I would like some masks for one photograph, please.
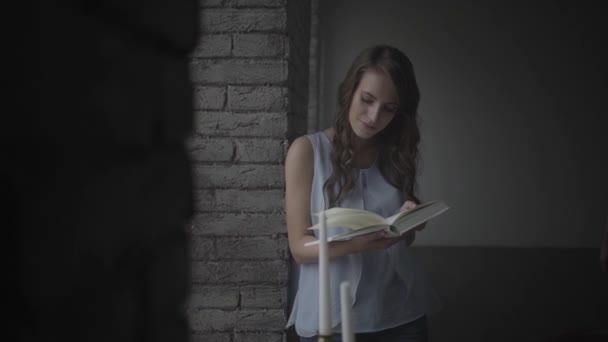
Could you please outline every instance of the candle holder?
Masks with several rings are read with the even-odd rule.
[[[318,338],[318,342],[332,342],[333,340],[333,336],[331,335],[327,336],[323,336],[319,335]]]

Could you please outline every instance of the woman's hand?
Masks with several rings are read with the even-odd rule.
[[[353,244],[358,252],[364,252],[362,251],[372,250],[385,249],[404,239],[406,235],[397,237],[386,237],[386,231],[378,231],[370,233],[357,236],[351,239],[349,243]]]
[[[386,237],[386,231],[377,231],[379,232],[374,232],[357,236],[351,239],[350,242],[356,246],[355,248],[360,252],[369,250],[373,250],[386,249],[403,240],[405,240],[407,246],[411,245],[414,241],[415,237],[415,231],[411,231],[401,236],[393,237]]]
[[[423,230],[426,224],[425,222],[410,231],[398,237],[386,237],[386,232],[382,231],[375,232],[354,237],[350,242],[355,245],[355,249],[360,252],[363,251],[377,249],[386,249],[399,242],[405,239],[407,247],[414,243],[416,231]],[[408,200],[401,206],[400,211],[408,210],[416,207],[417,204],[414,201]]]
[[[417,204],[414,202],[410,200],[408,200],[401,206],[400,211],[400,212],[414,208]]]

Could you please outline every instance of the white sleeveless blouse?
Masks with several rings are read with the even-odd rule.
[[[340,333],[340,299],[339,286],[342,281],[349,281],[353,292],[352,315],[354,332],[358,333],[378,331],[398,326],[439,310],[441,306],[439,299],[431,286],[429,278],[417,263],[403,240],[385,250],[370,251],[332,258],[329,265],[330,281],[330,295],[332,326],[336,333]],[[397,213],[404,201],[399,191],[384,179],[376,163],[366,169],[360,169],[354,187],[339,206],[369,210],[385,217]],[[318,264],[299,264],[299,276],[296,271],[297,291],[287,326],[295,325],[298,336],[308,337],[315,336],[319,330],[318,299],[319,293]],[[314,172],[311,193],[311,220],[313,225],[318,222],[318,217],[313,215],[327,208],[322,186],[332,173],[330,154],[332,148],[331,141],[323,131],[306,136],[312,143],[314,154]],[[328,229],[328,236],[347,231],[345,228]]]

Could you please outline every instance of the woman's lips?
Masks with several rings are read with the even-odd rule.
[[[375,128],[374,126],[362,121],[359,121],[362,123],[363,127],[369,130],[374,130]]]

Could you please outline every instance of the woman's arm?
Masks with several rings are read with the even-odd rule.
[[[310,208],[312,183],[314,168],[314,154],[312,144],[307,137],[299,137],[293,142],[288,151],[285,163],[286,197],[286,216],[289,246],[296,263],[318,263],[318,246],[303,246],[307,242],[317,240],[308,227],[312,226]],[[384,232],[376,232],[357,237],[349,241],[331,242],[328,246],[329,257],[335,257],[377,248],[385,248],[395,243],[397,238],[384,238]]]

